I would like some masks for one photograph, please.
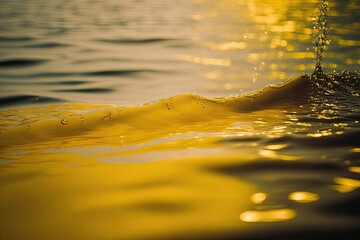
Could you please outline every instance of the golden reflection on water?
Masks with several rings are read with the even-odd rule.
[[[318,13],[317,0],[295,1],[290,2],[277,0],[271,2],[263,0],[244,0],[240,1],[226,0],[222,1],[206,0],[196,0],[197,7],[196,12],[193,16],[194,24],[193,41],[204,51],[199,51],[199,54],[189,53],[183,54],[192,56],[182,59],[189,62],[200,63],[205,59],[223,59],[232,63],[218,64],[205,67],[201,75],[203,79],[203,87],[214,92],[227,92],[231,94],[241,91],[248,92],[271,83],[277,83],[301,72],[312,73],[314,68],[313,38],[313,21]],[[335,20],[330,19],[332,29],[330,33],[331,45],[325,52],[324,68],[331,70],[351,69],[345,66],[355,64],[360,61],[355,52],[343,51],[344,47],[354,49],[359,44],[359,40],[348,38],[356,28],[357,21],[350,22],[345,28],[341,22],[336,22],[336,16],[341,16],[343,8],[352,13],[356,13],[358,6],[352,2],[345,4],[335,1],[330,1],[330,14]],[[216,68],[216,65],[226,67],[231,68]],[[216,71],[218,73],[216,77],[211,73]]]
[[[360,153],[360,148],[354,148],[353,147],[352,152]]]
[[[301,157],[299,156],[294,156],[282,154],[280,154],[277,152],[272,150],[260,149],[259,151],[259,155],[266,158],[280,160],[288,161],[292,161],[301,159]]]
[[[296,202],[303,203],[308,203],[313,202],[319,200],[319,195],[315,193],[307,192],[293,192],[289,194],[288,199]]]
[[[261,193],[256,193],[252,195],[251,196],[250,198],[252,202],[259,204],[266,200],[267,196],[265,193],[263,193],[259,192]]]
[[[292,219],[296,217],[296,211],[291,209],[277,209],[275,210],[254,211],[247,211],[243,213],[240,215],[240,219],[245,222],[275,222],[286,221]]]
[[[283,149],[287,147],[287,144],[276,144],[272,145],[267,145],[265,148],[269,150],[278,150]]]
[[[345,177],[335,177],[334,180],[333,180],[336,185],[334,185],[334,189],[342,193],[345,193],[352,192],[360,187],[360,180],[356,179],[349,178]]]
[[[348,170],[351,172],[356,173],[360,173],[360,167],[354,166],[351,167],[350,166]]]
[[[209,65],[217,66],[230,67],[232,63],[231,64],[231,60],[227,59],[212,58],[200,57],[189,55],[179,55],[178,57],[183,60],[186,61],[196,63],[196,64]]]

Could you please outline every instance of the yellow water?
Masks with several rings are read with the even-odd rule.
[[[360,235],[359,189],[360,185],[360,103],[359,99],[360,79],[356,72],[358,65],[358,0],[331,0],[327,16],[327,0],[268,1],[264,0],[183,0],[179,1],[155,0],[92,1],[88,0],[41,1],[2,0],[0,7],[0,240],[72,239],[76,240],[137,239],[241,239],[246,240],[353,239]],[[315,60],[316,64],[314,76],[300,75],[282,84],[275,85],[303,71],[309,73],[314,70],[311,34],[316,36]],[[325,72],[350,70],[339,75]],[[327,30],[332,42],[328,49]],[[237,96],[260,88],[257,92]],[[326,28],[327,19],[332,29]]]
[[[252,228],[247,222],[284,221],[296,217],[296,211],[281,206],[265,211],[249,211],[252,204],[251,196],[259,191],[257,186],[248,182],[213,172],[209,169],[236,164],[244,164],[257,158],[257,154],[243,151],[240,158],[238,150],[222,148],[218,142],[240,134],[252,135],[246,129],[262,116],[268,116],[266,124],[277,123],[281,113],[269,107],[279,105],[283,96],[294,94],[293,87],[305,86],[309,79],[305,75],[294,78],[286,84],[270,87],[253,94],[231,98],[206,99],[196,95],[180,95],[149,104],[127,108],[105,105],[86,105],[76,104],[54,105],[37,108],[21,108],[2,111],[0,116],[4,120],[0,137],[1,151],[1,180],[2,184],[0,202],[1,213],[0,224],[1,228],[0,239],[163,239],[213,235]],[[260,131],[263,125],[250,126]],[[240,121],[245,127],[233,126]]]
[[[33,108],[14,108],[1,111],[0,158],[1,183],[0,200],[0,239],[221,239],[230,238],[241,239],[286,236],[297,236],[302,228],[308,228],[312,237],[325,226],[331,226],[337,235],[348,236],[343,231],[353,234],[358,222],[351,217],[339,219],[336,215],[321,215],[315,207],[319,199],[324,207],[331,202],[340,202],[334,209],[342,209],[343,193],[352,200],[360,184],[356,177],[346,175],[340,166],[345,152],[331,150],[331,142],[350,137],[342,149],[356,154],[358,141],[351,138],[357,124],[350,128],[350,133],[346,136],[346,123],[338,123],[326,131],[319,131],[318,120],[326,119],[326,113],[310,122],[296,113],[309,110],[310,76],[300,75],[282,84],[270,86],[253,93],[234,97],[210,99],[191,94],[180,95],[139,106],[123,107],[108,105],[60,104]],[[347,162],[349,173],[356,174],[356,166]],[[297,139],[303,135],[302,131],[307,135],[303,138],[304,146]],[[315,145],[304,150],[306,143]],[[327,152],[319,156],[323,146]],[[307,209],[301,204],[311,204]]]

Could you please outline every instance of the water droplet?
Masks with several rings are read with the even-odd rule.
[[[106,119],[112,120],[113,119],[112,116],[112,112],[109,112],[106,116],[102,117],[103,120]]]
[[[171,110],[171,106],[170,105],[166,100],[165,104],[166,103],[168,111],[169,110]]]
[[[327,38],[327,33],[328,29],[327,24],[327,20],[328,4],[328,0],[320,0],[319,9],[319,15],[314,23],[315,35],[314,33],[315,39],[314,41],[315,45],[314,49],[315,51],[315,70],[313,74],[313,75],[317,76],[321,76],[323,73],[321,65],[325,46],[329,44],[330,43]]]
[[[67,125],[68,123],[67,118],[66,120],[65,118],[61,120],[61,124],[63,125]]]
[[[171,110],[171,106],[173,103],[173,99],[171,98],[169,99],[165,99],[164,101],[166,105],[168,110]]]
[[[125,136],[120,136],[120,140],[122,145],[124,145],[124,142]]]

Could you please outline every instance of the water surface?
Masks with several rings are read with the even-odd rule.
[[[0,96],[6,103],[9,97],[19,103],[38,102],[30,97],[36,95],[42,104],[49,101],[92,103],[111,103],[125,105],[134,105],[184,93],[194,93],[207,97],[221,97],[254,91],[273,83],[280,83],[301,73],[312,73],[314,68],[312,38],[313,22],[318,13],[318,0],[313,0],[284,2],[279,0],[272,1],[228,0],[223,1],[201,0],[180,0],[175,7],[173,2],[164,0],[116,1],[111,0],[101,1],[78,0],[74,1],[51,1],[32,0],[24,2],[2,0],[0,11],[0,80],[2,86]],[[323,67],[325,72],[348,70],[354,72],[359,64],[359,0],[331,1],[328,19],[330,46],[325,50]]]
[[[317,1],[240,1],[183,0],[178,2],[141,0],[113,1],[16,1],[0,1],[0,108],[0,239],[87,239],[317,239],[355,239],[359,234],[360,140],[360,103],[359,99],[360,77],[356,72],[359,61],[359,1],[331,1],[328,16],[330,45],[325,49],[322,66],[325,74],[310,76],[314,69],[312,37],[313,18],[317,13]]]

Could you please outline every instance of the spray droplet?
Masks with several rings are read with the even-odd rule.
[[[113,119],[112,116],[112,112],[109,112],[106,116],[102,117],[103,120],[106,119],[112,120]]]
[[[315,70],[313,74],[313,75],[318,76],[319,76],[323,75],[323,71],[321,66],[322,62],[323,54],[325,46],[329,44],[327,37],[328,28],[327,25],[327,13],[329,8],[328,5],[328,0],[319,0],[319,15],[316,19],[314,23],[314,27],[315,33],[314,31],[315,40],[314,38],[315,48],[314,46],[315,54]]]
[[[124,145],[124,142],[125,136],[120,136],[121,144]]]
[[[173,99],[171,98],[169,99],[165,99],[164,101],[166,105],[168,110],[171,110],[171,106],[173,103]]]
[[[82,127],[84,120],[84,119],[83,115],[80,115],[80,121],[79,126]]]
[[[63,125],[67,125],[68,123],[67,118],[66,120],[65,118],[61,120],[61,124]]]

